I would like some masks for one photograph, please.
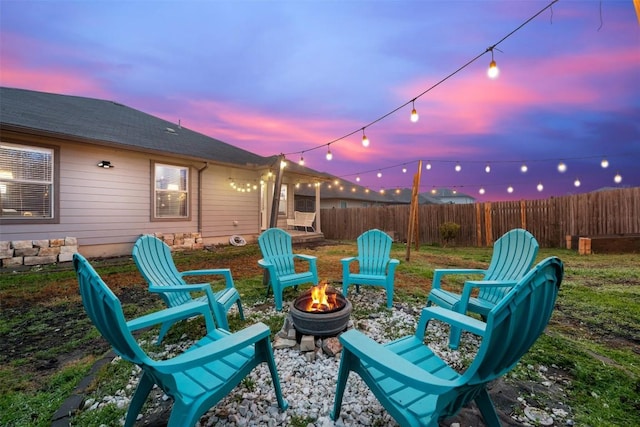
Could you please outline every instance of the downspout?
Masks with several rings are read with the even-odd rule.
[[[202,174],[208,167],[208,162],[205,162],[204,168],[198,169],[198,200],[197,213],[198,217],[197,224],[197,232],[202,236],[202,194],[203,190],[202,181]]]

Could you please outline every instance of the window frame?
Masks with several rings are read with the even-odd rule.
[[[166,222],[187,221],[191,221],[192,217],[192,188],[191,184],[192,178],[191,168],[189,165],[164,161],[151,160],[150,173],[151,184],[150,189],[151,193],[150,214],[150,222]],[[186,193],[187,199],[186,206],[187,212],[187,216],[165,217],[156,216],[157,191],[156,186],[156,166],[161,166],[179,169],[185,169],[187,173]]]
[[[60,224],[60,147],[58,146],[33,142],[30,140],[25,141],[21,140],[19,141],[9,137],[2,136],[1,143],[4,144],[28,148],[32,147],[42,149],[51,150],[52,156],[52,180],[50,186],[50,205],[51,217],[46,218],[34,216],[35,217],[23,216],[6,216],[0,215],[0,224],[4,225],[9,224]]]

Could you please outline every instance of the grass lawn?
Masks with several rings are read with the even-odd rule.
[[[556,255],[565,262],[565,277],[561,287],[556,309],[546,333],[535,345],[509,377],[512,382],[532,375],[529,365],[551,366],[568,379],[563,388],[576,426],[617,426],[640,425],[640,259],[637,254],[580,256],[575,252],[562,249],[541,249],[537,260]],[[50,426],[52,416],[92,366],[109,348],[90,323],[83,310],[77,288],[77,280],[69,262],[58,266],[0,271],[0,426]],[[392,255],[401,261],[397,271],[394,301],[419,305],[426,301],[434,269],[452,267],[487,267],[491,257],[491,248],[421,247],[419,251],[412,249],[410,261],[405,261],[406,247],[396,243]],[[266,299],[262,279],[262,271],[256,263],[260,256],[257,244],[241,247],[217,247],[210,251],[175,253],[176,263],[181,270],[205,268],[230,267],[245,306],[264,304],[272,306],[272,298]],[[131,258],[89,260],[121,300],[127,317],[133,317],[164,307],[159,297],[149,293]],[[356,254],[356,244],[350,241],[309,247],[296,247],[294,251],[317,256],[320,279],[341,281],[340,258]],[[101,370],[93,387],[107,392],[119,376],[108,367]],[[97,420],[86,420],[87,425],[111,424],[124,412],[114,410],[112,414],[102,413]],[[460,286],[465,278],[450,275],[445,283],[451,287]],[[268,322],[274,334],[281,327],[283,318],[276,316]],[[240,329],[245,325],[237,318],[231,318],[231,330]],[[294,289],[286,289],[285,301],[295,299]],[[166,339],[183,332],[178,327]]]

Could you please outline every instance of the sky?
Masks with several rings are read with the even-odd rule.
[[[444,187],[486,201],[537,199],[588,192],[608,187],[640,187],[640,23],[632,0],[561,0],[546,8],[553,0],[447,1],[360,0],[220,1],[191,0],[0,0],[0,86],[113,100],[263,156],[285,154],[288,161],[299,162],[302,156],[306,166],[377,191],[411,187],[421,161],[420,192]],[[492,55],[501,73],[493,80],[486,75]],[[416,123],[409,119],[414,107],[420,116]],[[363,134],[371,141],[368,147],[362,145]],[[558,172],[558,163],[566,164],[566,172]],[[330,150],[334,159],[325,159]]]

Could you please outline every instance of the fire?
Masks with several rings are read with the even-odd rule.
[[[305,310],[308,312],[327,311],[334,309],[337,305],[336,300],[336,293],[326,293],[327,283],[323,283],[318,285],[311,288],[311,298]]]

